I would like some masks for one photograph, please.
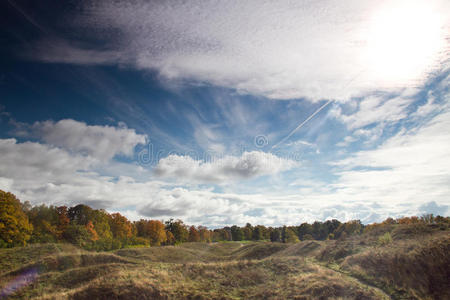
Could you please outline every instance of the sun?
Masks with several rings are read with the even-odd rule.
[[[434,8],[431,1],[410,1],[392,1],[375,10],[370,20],[367,38],[367,66],[372,78],[378,83],[390,86],[409,85],[417,83],[425,78],[427,73],[434,69],[445,54],[446,42],[445,19],[445,13]]]

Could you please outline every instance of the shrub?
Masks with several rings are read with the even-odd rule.
[[[392,238],[389,232],[386,232],[386,233],[378,238],[378,244],[381,246],[389,244],[392,242]]]

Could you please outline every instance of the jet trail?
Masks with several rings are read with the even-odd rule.
[[[275,145],[271,147],[271,150],[275,148],[279,145],[283,143],[288,139],[297,131],[301,128],[310,120],[323,109],[330,104],[334,100],[329,100],[312,114],[305,120],[293,130],[284,138],[276,144]]]

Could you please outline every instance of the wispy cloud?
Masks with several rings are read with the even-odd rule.
[[[278,99],[306,97],[313,100],[328,99],[343,99],[375,89],[380,90],[414,85],[423,81],[429,72],[435,69],[443,61],[448,44],[449,4],[441,0],[429,1],[421,0],[409,1],[375,2],[367,0],[335,3],[328,1],[293,1],[228,1],[224,2],[208,1],[172,1],[97,2],[84,6],[84,14],[75,17],[69,29],[82,32],[86,37],[104,41],[102,48],[82,41],[40,41],[34,58],[49,62],[57,62],[83,64],[124,64],[141,69],[157,70],[162,77],[172,80],[186,80],[234,88],[238,91]]]
[[[443,182],[450,182],[450,175],[448,171],[450,167],[448,156],[450,149],[450,114],[448,111],[433,118],[425,125],[405,131],[405,130],[388,139],[381,145],[373,150],[359,151],[342,160],[332,163],[339,168],[339,179],[333,186],[339,190],[336,194],[351,198],[363,199],[369,201],[381,201],[385,203],[394,203],[410,201],[423,202],[432,199],[444,203],[448,203],[449,186]]]

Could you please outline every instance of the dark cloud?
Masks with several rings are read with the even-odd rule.
[[[138,213],[144,216],[149,217],[157,217],[166,216],[173,217],[182,216],[185,214],[186,210],[181,208],[176,208],[172,209],[168,208],[164,209],[165,208],[156,208],[149,206],[147,206],[137,211],[139,212]]]

